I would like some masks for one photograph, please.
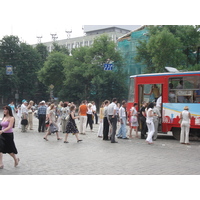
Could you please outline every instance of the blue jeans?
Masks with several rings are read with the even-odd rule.
[[[117,137],[127,138],[126,137],[126,131],[127,133],[126,126],[126,117],[122,117],[123,124],[121,124],[120,129],[119,129]]]

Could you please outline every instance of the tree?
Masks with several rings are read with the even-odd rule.
[[[115,43],[109,39],[108,35],[103,35],[94,40],[93,46],[89,48],[85,47],[80,48],[72,50],[72,56],[65,59],[64,64],[64,68],[65,78],[64,85],[66,85],[65,95],[69,98],[79,99],[79,102],[84,99],[93,100],[98,104],[100,103],[98,102],[107,99],[111,99],[116,96],[122,99],[126,98],[127,93],[127,89],[125,85],[125,75],[122,68],[122,58],[119,53],[116,49]],[[104,71],[104,63],[106,63],[108,59],[114,61],[115,70],[111,71]]]
[[[66,47],[65,45],[59,45],[55,42],[53,42],[53,52],[60,52],[64,54],[69,55],[69,51]]]
[[[47,59],[42,68],[38,73],[38,77],[41,82],[47,86],[51,84],[55,86],[54,90],[59,99],[62,99],[79,103],[84,99],[97,101],[96,102],[99,106],[99,102],[107,99],[111,99],[114,97],[119,97],[119,100],[126,99],[127,97],[127,90],[125,83],[126,77],[123,71],[122,64],[122,57],[116,49],[116,45],[113,41],[112,42],[106,34],[95,39],[93,45],[90,47],[83,47],[77,48],[72,50],[72,56],[56,51],[52,52]],[[114,70],[110,71],[104,71],[104,65],[109,59],[114,62]]]
[[[37,75],[36,73],[41,66],[39,60],[40,60],[40,56],[36,50],[31,46],[24,43],[20,42],[19,38],[15,36],[5,36],[0,42],[0,49],[1,65],[0,74],[1,72],[0,87],[1,95],[6,102],[10,101],[14,101],[15,95],[18,91],[20,99],[27,98],[35,100],[37,87],[36,82],[37,84]],[[6,75],[5,66],[10,64],[13,68],[13,75]]]
[[[41,64],[43,67],[43,65],[47,58],[49,53],[46,46],[44,44],[40,43],[41,44],[37,44],[35,48],[40,55],[41,57]]]
[[[150,38],[148,43],[147,45],[147,49],[151,57],[153,66],[153,71],[156,72],[163,72],[165,66],[169,66],[178,67],[185,59],[184,55],[182,51],[182,45],[178,37],[177,39],[172,33],[171,34],[168,30],[164,29],[162,31],[157,33],[155,36]]]
[[[62,87],[64,78],[63,69],[64,69],[63,65],[63,61],[64,61],[66,55],[60,52],[52,52],[48,57],[44,64],[44,65],[38,72],[38,79],[47,87],[53,84],[55,89],[55,95],[57,95],[57,94]]]
[[[141,62],[147,65],[147,72],[163,72],[165,66],[170,66],[182,69],[187,69],[196,64],[198,60],[198,53],[193,53],[198,50],[199,45],[200,41],[200,32],[198,31],[199,27],[197,26],[185,26],[165,25],[160,26],[149,26],[148,29],[149,41],[140,41],[137,50],[138,55],[135,57],[136,61]]]

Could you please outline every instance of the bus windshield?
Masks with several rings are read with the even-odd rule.
[[[135,96],[134,89],[135,85],[135,81],[134,78],[132,78],[130,79],[129,88],[128,101],[129,102],[134,102]]]

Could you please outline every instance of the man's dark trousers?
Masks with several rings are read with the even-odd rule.
[[[42,114],[38,116],[39,120],[38,132],[42,132],[40,131],[44,132],[45,128],[45,125],[46,115],[42,115]]]

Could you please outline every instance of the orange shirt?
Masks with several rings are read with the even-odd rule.
[[[79,115],[82,116],[87,116],[87,107],[84,103],[83,105],[80,105],[79,110]]]

